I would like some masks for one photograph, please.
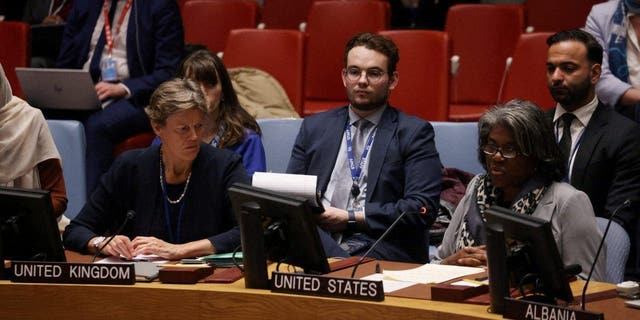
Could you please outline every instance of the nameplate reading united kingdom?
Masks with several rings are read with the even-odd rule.
[[[384,296],[383,285],[382,281],[377,281],[346,278],[341,278],[313,275],[306,274],[273,272],[271,280],[271,292],[321,296],[337,298],[353,299],[375,301],[384,301]]]
[[[110,284],[133,285],[136,281],[134,264],[104,264],[82,263],[46,262],[32,262],[12,261],[12,270],[11,281],[16,282],[62,283],[83,284]]]

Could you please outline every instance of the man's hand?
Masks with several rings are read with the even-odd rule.
[[[122,98],[127,95],[127,91],[122,85],[106,82],[100,82],[95,85],[95,89],[98,96],[100,100],[103,100],[109,98],[113,99]]]
[[[347,225],[348,219],[348,215],[347,211],[333,207],[327,207],[325,211],[319,216],[318,223],[320,227],[329,232],[341,232],[345,230]]]

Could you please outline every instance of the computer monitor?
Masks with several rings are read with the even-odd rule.
[[[304,198],[285,195],[267,190],[243,184],[235,183],[228,191],[240,227],[242,244],[245,284],[246,288],[269,288],[266,261],[283,262],[303,268],[305,273],[324,274],[330,271],[325,252],[320,239],[310,206]]]
[[[491,304],[492,313],[504,313],[504,297],[509,297],[509,277],[513,288],[531,282],[535,283],[538,291],[543,295],[536,295],[524,298],[552,304],[559,298],[568,302],[573,300],[573,295],[570,288],[564,265],[556,245],[549,222],[530,216],[516,213],[504,208],[493,206],[485,211],[486,224],[488,267]]]
[[[21,261],[47,261],[62,262],[66,261],[61,239],[53,209],[49,191],[24,189],[8,187],[0,187],[0,261],[8,260]]]

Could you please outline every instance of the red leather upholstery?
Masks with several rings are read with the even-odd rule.
[[[130,137],[119,143],[114,146],[113,156],[116,157],[122,153],[128,150],[141,148],[145,148],[151,145],[151,141],[152,142],[156,135],[152,132],[144,132],[146,133],[141,133]]]
[[[18,81],[15,71],[15,67],[26,67],[30,65],[31,51],[30,25],[22,22],[4,21],[0,23],[0,40],[2,44],[0,44],[0,62],[2,65],[12,89],[13,95],[24,98],[24,95]]]
[[[445,31],[449,33],[452,44],[452,54],[460,56],[460,64],[458,74],[453,76],[450,89],[451,93],[450,120],[457,121],[477,121],[476,115],[481,113],[490,105],[495,104],[498,100],[498,91],[504,72],[506,58],[512,54],[519,36],[524,31],[524,16],[523,7],[519,5],[485,5],[474,4],[470,5],[454,5],[449,9],[446,20]],[[475,105],[477,108],[469,108]]]
[[[256,28],[259,5],[255,1],[245,0],[236,0],[232,1],[224,0],[192,0],[186,2],[183,7],[182,14],[185,36],[185,42],[189,44],[201,44],[206,45],[208,49],[215,53],[223,51],[229,31],[233,29],[246,28]]]
[[[535,32],[550,31],[558,31],[579,28],[584,28],[586,19],[593,5],[598,3],[605,2],[604,0],[528,0],[524,3],[527,16],[527,25],[533,27]]]
[[[295,30],[277,30],[237,29],[231,31],[227,40],[223,57],[225,64],[228,68],[245,66],[258,68],[270,74],[281,84],[298,114],[302,115],[303,82],[304,78],[304,61],[305,37],[302,32]]]
[[[343,67],[343,54],[345,45],[349,38],[358,33],[365,32],[376,32],[387,29],[390,23],[390,11],[388,2],[378,1],[319,1],[312,4],[306,30],[308,36],[307,43],[306,58],[305,93],[304,114],[308,115],[331,109],[338,105],[343,105],[346,100],[345,90],[341,80],[341,71]]]
[[[399,78],[398,86],[391,92],[390,104],[406,112],[430,121],[447,121],[449,104],[449,70],[450,44],[448,35],[444,32],[438,31],[410,30],[381,31],[380,34],[393,40],[398,47],[401,57],[397,67]]]
[[[507,73],[504,87],[500,101],[505,102],[516,98],[520,99],[531,100],[544,110],[555,107],[556,103],[552,98],[547,87],[546,70],[546,64],[548,47],[545,40],[554,33],[549,32],[522,34],[516,46],[512,63]]]
[[[267,29],[294,29],[299,30],[299,23],[306,22],[311,5],[315,1],[311,0],[264,0],[262,11],[262,21]]]

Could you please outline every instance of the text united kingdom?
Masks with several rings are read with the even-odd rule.
[[[135,284],[135,270],[133,264],[101,264],[79,263],[49,262],[26,262],[14,261],[12,264],[12,272],[11,281],[16,282],[33,282],[56,283],[100,284]]]

